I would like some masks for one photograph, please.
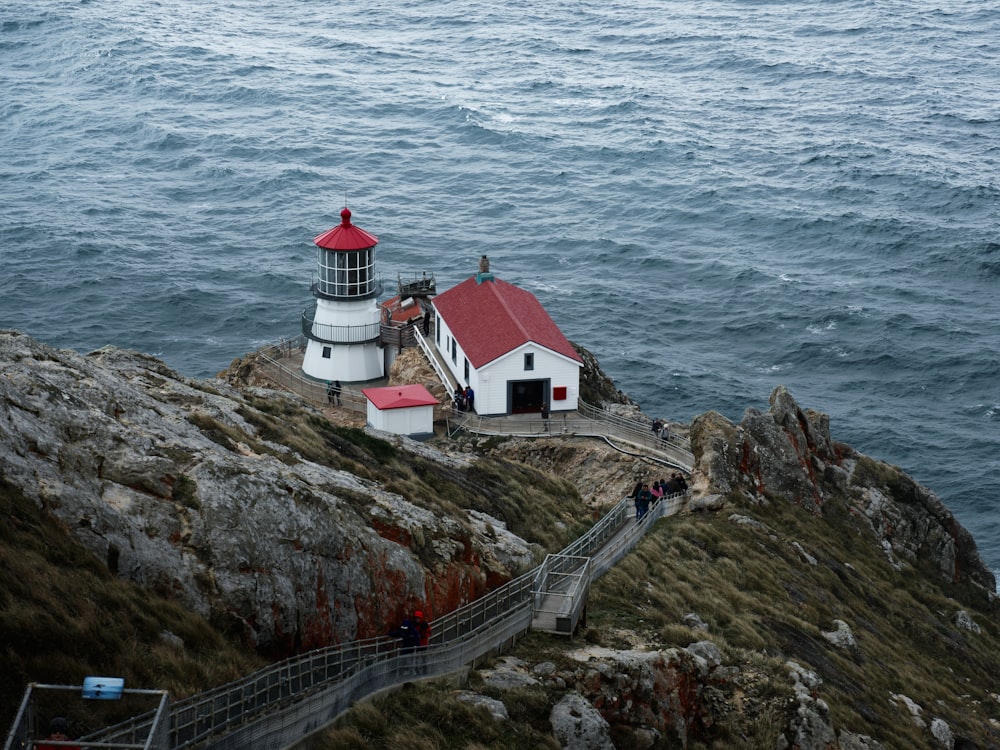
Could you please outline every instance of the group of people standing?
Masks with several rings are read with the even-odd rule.
[[[422,610],[415,610],[412,616],[406,616],[398,627],[389,632],[390,636],[400,641],[401,653],[408,654],[424,650],[429,644],[431,633],[431,627],[425,618]],[[426,667],[424,659],[419,659],[412,662],[413,673],[426,673]]]
[[[467,385],[464,390],[460,387],[456,388],[453,398],[455,408],[460,411],[475,411],[474,404],[475,395],[471,386]]]
[[[656,504],[659,500],[677,493],[686,491],[688,487],[687,481],[680,472],[674,472],[669,480],[661,479],[653,482],[652,486],[639,480],[630,494],[634,502],[637,522],[643,520],[648,513],[650,508]]]
[[[657,418],[652,421],[652,431],[660,438],[665,441],[668,441],[670,437],[670,432],[665,420]]]

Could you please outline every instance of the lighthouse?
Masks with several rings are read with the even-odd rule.
[[[378,243],[377,237],[351,223],[351,211],[345,207],[341,212],[341,223],[313,239],[317,249],[317,273],[311,289],[315,302],[303,312],[302,329],[308,340],[302,367],[305,376],[324,381],[364,382],[382,378],[385,372],[383,352],[380,346],[381,311],[376,298],[382,293],[382,284],[375,274],[375,247]]]

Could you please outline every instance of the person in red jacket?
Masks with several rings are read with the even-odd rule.
[[[431,627],[424,617],[424,613],[420,610],[414,611],[414,620],[420,647],[426,647],[429,643],[431,631]]]
[[[62,717],[55,717],[50,721],[49,734],[45,740],[53,741],[60,743],[66,743],[72,740],[69,735],[69,728],[67,720]],[[80,750],[80,746],[73,744],[50,744],[46,741],[36,744],[36,750]]]
[[[423,652],[429,644],[431,633],[431,627],[425,618],[422,610],[415,610],[413,616],[413,618],[417,634],[419,646],[419,651]],[[425,674],[427,672],[426,657],[422,654],[418,661],[418,671]]]

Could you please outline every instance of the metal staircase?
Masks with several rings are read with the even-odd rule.
[[[312,651],[269,666],[242,679],[168,705],[169,731],[164,731],[162,711],[144,714],[76,741],[88,746],[180,750],[188,747],[203,750],[279,750],[293,746],[307,736],[327,726],[358,701],[381,690],[415,680],[428,679],[461,670],[489,654],[499,654],[531,629],[571,636],[584,613],[591,582],[617,562],[659,518],[679,512],[688,495],[681,493],[659,501],[640,524],[635,521],[632,498],[624,498],[586,533],[557,554],[548,556],[543,564],[485,596],[433,621],[430,646],[416,651],[403,651],[396,640],[384,637],[351,642]],[[3,750],[30,748],[40,733],[28,698],[30,688]]]

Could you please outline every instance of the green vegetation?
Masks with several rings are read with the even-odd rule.
[[[289,398],[247,395],[249,407],[240,409],[238,414],[258,431],[257,437],[227,435],[230,441],[254,445],[264,440],[289,447],[304,459],[357,475],[377,482],[387,490],[437,514],[463,520],[467,510],[474,509],[490,514],[504,522],[512,532],[548,550],[559,549],[581,533],[588,521],[578,519],[579,494],[571,483],[514,462],[482,457],[475,459],[471,469],[456,468],[398,450],[393,444],[356,428],[338,426],[318,415],[304,404]],[[372,501],[367,495],[337,491],[341,496],[356,503],[359,509],[365,509]]]
[[[336,727],[302,744],[306,750],[358,750],[399,748],[409,750],[437,750],[446,746],[471,750],[558,750],[559,745],[551,735],[548,718],[552,705],[544,689],[524,688],[504,695],[510,721],[496,721],[485,708],[470,705],[459,700],[448,683],[443,681],[429,684],[408,684],[398,690],[359,704],[337,723]]]
[[[8,484],[0,480],[0,644],[0,723],[6,733],[28,682],[81,685],[84,676],[96,674],[123,676],[127,686],[167,689],[175,699],[233,680],[258,668],[264,663],[239,644],[222,637],[213,625],[178,604],[111,575],[105,565],[73,539],[63,525]],[[69,711],[74,726],[87,726],[87,716],[75,716]],[[164,633],[171,633],[183,642],[182,648]]]
[[[1000,719],[1000,703],[990,692],[1000,671],[1000,632],[996,619],[968,606],[983,631],[978,635],[955,628],[951,619],[969,592],[939,586],[936,570],[896,571],[870,538],[845,517],[819,517],[785,503],[751,511],[762,526],[735,523],[728,512],[663,519],[627,557],[592,586],[587,627],[573,640],[531,633],[509,653],[531,664],[550,660],[561,670],[573,670],[566,652],[587,643],[628,650],[638,642],[651,649],[683,648],[699,640],[712,640],[723,653],[723,665],[739,668],[737,686],[706,686],[703,698],[713,719],[703,734],[686,745],[693,750],[774,747],[779,734],[788,728],[796,707],[787,661],[794,661],[822,677],[817,696],[828,704],[834,728],[876,737],[886,747],[927,747],[928,737],[891,698],[903,694],[925,708],[925,720],[942,717],[956,734],[976,739],[990,736],[990,721]],[[483,749],[554,747],[548,715],[565,690],[539,686],[511,691],[490,690],[473,670],[467,688],[504,701],[512,719],[498,723],[483,709],[471,708],[457,699],[454,685],[441,681],[412,686],[354,707],[330,730],[302,745],[312,750],[455,747]],[[834,646],[821,633],[833,631],[835,618],[850,624],[857,646],[845,649]],[[624,728],[612,729],[616,747],[629,748],[637,740]],[[687,613],[696,613],[708,626],[708,632],[683,624]],[[676,738],[665,737],[656,747],[679,748]],[[810,564],[795,544],[817,561]]]
[[[589,624],[608,646],[621,646],[608,632],[633,631],[657,647],[683,646],[706,637],[718,644],[726,662],[747,669],[755,655],[768,654],[779,658],[767,668],[769,689],[786,694],[789,681],[783,661],[790,658],[817,672],[823,680],[818,695],[829,704],[834,727],[878,737],[887,747],[921,747],[927,740],[890,700],[890,693],[904,694],[926,708],[928,717],[944,717],[956,734],[981,738],[990,719],[1000,718],[1000,704],[988,693],[1000,669],[1000,634],[995,616],[974,617],[983,631],[978,635],[957,628],[951,620],[956,612],[973,604],[966,589],[939,586],[938,572],[927,566],[905,572],[895,570],[875,543],[843,518],[819,517],[780,501],[752,513],[767,529],[731,522],[728,512],[663,519],[629,556],[593,585]],[[821,635],[834,630],[835,618],[849,623],[858,646],[841,650]],[[682,626],[683,615],[694,612],[710,626],[707,633]],[[792,544],[797,542],[818,564],[808,563]]]

